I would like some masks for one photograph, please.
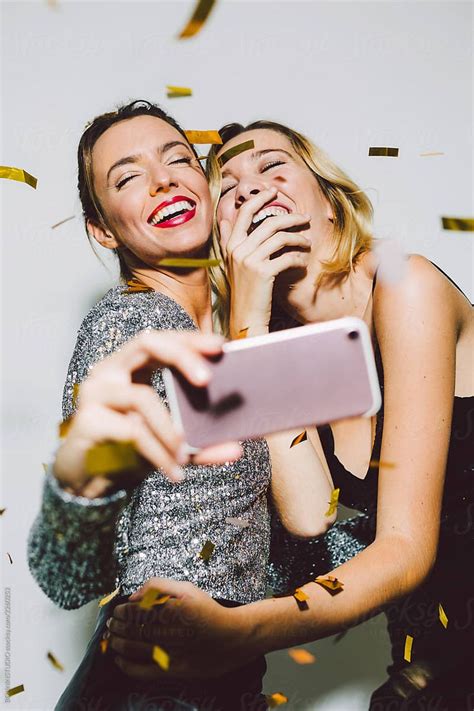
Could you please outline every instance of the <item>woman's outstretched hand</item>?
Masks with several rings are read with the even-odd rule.
[[[135,593],[129,598],[130,602],[116,606],[107,624],[110,634],[110,649],[117,654],[115,662],[125,674],[138,680],[156,680],[164,675],[187,679],[196,678],[202,679],[220,676],[251,661],[259,653],[252,650],[252,639],[245,626],[245,615],[240,614],[243,608],[226,608],[215,601],[206,593],[190,583],[160,578],[151,578]],[[167,601],[146,610],[140,608],[138,604],[146,592],[153,589],[161,595],[172,596]],[[153,659],[153,648],[157,645],[169,656],[169,669],[165,672]]]
[[[53,473],[63,486],[72,493],[92,498],[102,495],[119,483],[128,487],[139,484],[150,472],[150,467],[162,470],[171,481],[180,481],[183,477],[181,466],[189,462],[184,443],[183,435],[172,421],[168,411],[149,383],[153,371],[166,365],[177,369],[194,385],[205,386],[211,377],[205,356],[220,353],[224,339],[218,336],[189,333],[161,332],[146,331],[127,343],[122,349],[95,365],[87,379],[81,384],[78,407],[65,438],[57,452]],[[91,448],[105,442],[131,442],[142,459],[142,466],[117,474],[91,476],[86,469],[86,455]],[[238,443],[229,443],[203,450],[193,457],[193,463],[214,464],[235,459],[242,455]]]
[[[276,195],[276,189],[271,188],[262,191],[251,198],[239,208],[239,213],[233,227],[227,219],[219,222],[222,249],[226,262],[226,270],[231,289],[231,313],[230,322],[231,338],[237,337],[241,329],[249,329],[248,335],[256,335],[268,331],[271,313],[273,288],[276,276],[289,269],[306,269],[309,261],[310,241],[300,230],[304,230],[310,220],[310,216],[296,213],[281,214],[267,217],[256,227],[252,230],[253,219]]]

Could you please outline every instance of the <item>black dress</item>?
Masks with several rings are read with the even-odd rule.
[[[454,397],[451,433],[442,506],[439,544],[435,565],[426,581],[413,592],[385,609],[392,648],[392,663],[388,668],[389,680],[372,694],[370,711],[428,711],[473,711],[474,703],[474,397]],[[307,541],[299,541],[284,533],[279,522],[275,521],[272,545],[270,582],[279,593],[327,571],[352,557],[374,540],[378,484],[378,467],[370,468],[365,478],[361,479],[349,473],[334,454],[334,440],[330,426],[317,428],[335,487],[340,489],[339,501],[345,506],[363,512],[358,516],[335,524],[325,536]],[[375,438],[371,460],[380,460],[384,416],[383,404],[377,416]],[[383,369],[379,348],[375,341],[374,351],[383,402]],[[414,637],[410,664],[403,659],[406,635]],[[440,621],[440,603],[448,619],[447,629]]]

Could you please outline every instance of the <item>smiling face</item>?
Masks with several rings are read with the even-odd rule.
[[[202,253],[210,235],[212,220],[212,210],[208,185],[202,169],[185,139],[174,127],[154,116],[138,116],[112,125],[97,139],[92,152],[92,165],[95,191],[107,225],[106,230],[89,223],[89,229],[100,243],[109,248],[121,248],[127,261],[155,267],[160,259],[171,256],[191,256]]]
[[[283,213],[311,214],[311,226],[304,234],[311,240],[316,239],[318,235],[325,234],[331,226],[332,214],[331,207],[322,192],[315,176],[295,150],[287,137],[277,131],[269,129],[254,129],[240,134],[226,143],[218,155],[248,140],[254,140],[254,148],[244,151],[226,162],[222,170],[222,190],[217,212],[218,222],[225,219],[234,225],[242,205],[264,189],[275,187],[278,191],[274,199],[255,215],[249,233],[268,216]]]

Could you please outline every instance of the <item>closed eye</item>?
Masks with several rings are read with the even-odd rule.
[[[224,196],[231,190],[236,186],[233,185],[229,185],[222,189],[221,192],[220,196],[221,198]]]
[[[119,190],[128,182],[135,177],[137,177],[137,174],[133,174],[123,178],[118,182],[117,182],[115,187]]]
[[[260,172],[264,172],[273,167],[285,164],[285,161],[277,160],[266,163],[262,168]]]
[[[183,158],[176,159],[170,162],[172,164],[186,164],[190,165],[192,159],[189,157],[181,157]]]

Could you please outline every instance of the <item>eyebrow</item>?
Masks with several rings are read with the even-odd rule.
[[[293,158],[292,154],[285,150],[281,149],[273,148],[275,149],[265,149],[258,151],[253,151],[250,155],[251,160],[257,160],[263,156],[269,153],[274,152],[280,152],[286,154],[288,157]],[[222,172],[222,179],[228,176],[232,171],[227,169]]]
[[[123,165],[133,163],[137,163],[142,158],[142,154],[133,154],[135,155],[126,156],[120,159],[113,164],[108,170],[106,178],[108,182],[110,176],[113,171],[117,168]],[[185,143],[181,141],[171,141],[159,147],[157,152],[160,157],[165,153],[171,149],[177,146],[182,146],[186,148],[191,151],[190,147]]]

